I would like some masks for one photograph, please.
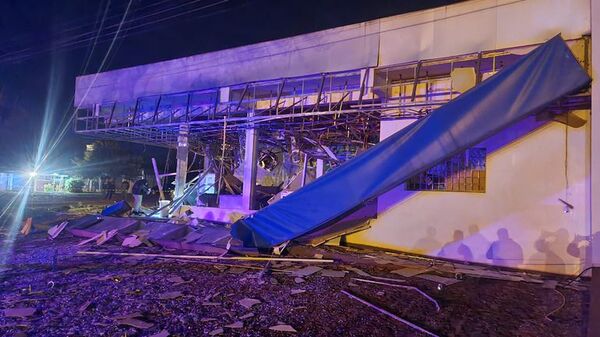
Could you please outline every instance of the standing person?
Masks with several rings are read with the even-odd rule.
[[[102,179],[101,188],[104,193],[104,198],[105,200],[109,200],[109,193],[108,191],[109,179],[110,178],[106,177]]]
[[[139,178],[134,184],[132,188],[132,192],[134,200],[134,207],[133,214],[136,215],[145,214],[141,210],[142,202],[144,194],[149,194],[151,190],[148,185],[147,180],[143,178]]]
[[[105,199],[110,200],[111,200],[116,188],[115,185],[113,178],[108,178],[106,183],[105,184],[106,194]]]

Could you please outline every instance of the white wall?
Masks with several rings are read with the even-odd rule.
[[[541,43],[560,33],[564,39],[578,38],[590,32],[590,16],[589,12],[590,0],[474,0],[435,9],[386,18],[380,20],[380,66],[409,62],[419,60],[459,55],[468,53]]]
[[[412,193],[401,191],[403,187],[380,198],[388,209],[379,214],[379,218],[371,222],[372,228],[348,237],[348,242],[383,247],[433,256],[437,256],[443,245],[451,241],[455,230],[463,230],[465,238],[462,242],[469,248],[476,262],[493,263],[485,257],[490,244],[497,239],[497,231],[502,228],[507,229],[511,237],[523,248],[524,261],[509,261],[509,266],[553,272],[574,274],[581,268],[582,260],[567,254],[567,246],[576,234],[583,235],[589,234],[588,222],[589,206],[586,195],[588,186],[587,169],[589,162],[589,124],[579,129],[567,128],[555,122],[545,125],[489,154],[487,158],[487,193],[439,192],[424,192]],[[565,214],[558,198],[565,199],[575,207],[571,213]],[[481,145],[492,143],[506,136],[510,129]],[[568,155],[567,172],[569,187],[567,191],[565,175],[565,155]],[[446,256],[455,259],[463,259],[459,256]],[[578,112],[588,118],[587,112]]]
[[[75,105],[81,105],[117,101],[131,101],[138,97],[167,93],[172,93],[219,87],[255,81],[339,71],[352,70],[376,65],[378,46],[378,22],[366,22],[323,31],[277,40],[172,60],[95,74],[78,77],[76,81]]]

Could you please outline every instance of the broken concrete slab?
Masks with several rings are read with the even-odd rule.
[[[321,275],[325,277],[330,277],[341,278],[345,277],[345,276],[347,272],[345,271],[340,271],[334,270],[324,269],[321,271]]]
[[[22,308],[14,308],[4,309],[4,316],[7,317],[14,317],[21,318],[28,317],[34,315],[37,310],[36,308],[29,307],[26,307]]]
[[[293,271],[293,275],[297,276],[298,277],[304,277],[309,276],[313,274],[322,270],[322,268],[317,266],[308,266],[301,269]]]
[[[273,326],[269,327],[270,330],[282,332],[289,332],[293,333],[298,332],[292,326],[285,324],[280,324]]]
[[[108,231],[115,230],[125,235],[128,234],[134,230],[138,224],[138,220],[129,218],[107,217],[97,217],[100,219],[88,226],[82,227],[94,221],[94,218],[87,218],[87,221],[83,222],[81,227],[70,227],[70,230],[73,235],[77,236],[90,238],[95,236],[104,231]]]
[[[487,278],[491,279],[504,280],[510,281],[519,282],[524,280],[523,276],[516,274],[506,272],[499,272],[492,270],[480,269],[476,269],[456,268],[453,273],[460,274],[464,274],[473,277]]]
[[[400,275],[408,278],[421,274],[425,273],[430,270],[428,269],[430,268],[419,268],[407,267],[409,268],[404,268],[391,271],[390,273]]]
[[[220,328],[213,330],[210,332],[209,333],[210,336],[213,336],[218,335],[224,333],[224,329],[223,328]]]
[[[228,325],[224,326],[226,328],[239,329],[244,327],[244,323],[241,321],[237,321],[233,323]]]
[[[48,231],[48,237],[52,240],[53,240],[59,236],[61,232],[65,229],[68,223],[68,221],[63,221],[63,222],[50,228]]]
[[[420,274],[422,275],[417,275],[416,277],[434,282],[442,284],[446,286],[448,286],[462,281],[453,278],[449,278],[436,275],[426,274]]]
[[[179,291],[170,291],[172,292],[168,292],[160,294],[158,298],[162,300],[165,300],[174,299],[182,296],[182,293]]]
[[[135,318],[125,318],[121,319],[118,319],[117,322],[118,325],[126,325],[134,327],[140,329],[145,329],[150,328],[154,326],[154,324]]]
[[[150,336],[151,337],[167,337],[171,334],[168,331],[163,329],[159,332]]]
[[[76,234],[80,231],[82,231],[103,220],[103,217],[98,215],[87,215],[80,218],[69,221],[69,225],[67,226],[73,235],[85,237],[87,236]]]
[[[249,298],[245,298],[241,300],[238,303],[247,309],[249,309],[254,305],[262,303],[260,300]]]

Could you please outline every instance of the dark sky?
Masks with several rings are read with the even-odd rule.
[[[34,161],[40,139],[48,138],[50,143],[56,139],[66,118],[72,113],[72,99],[75,77],[80,74],[97,72],[130,0],[1,0],[0,5],[0,170],[11,169],[24,170]],[[220,0],[132,0],[129,12],[120,35],[107,59],[104,70],[108,70],[169,59],[301,34],[382,17],[459,2],[455,0]],[[72,157],[79,154],[87,140],[73,134],[70,125],[63,139],[49,157],[47,168],[68,166]],[[136,151],[152,151],[142,147],[136,147]],[[46,130],[49,136],[43,137],[42,130]],[[102,21],[103,28],[97,36]]]

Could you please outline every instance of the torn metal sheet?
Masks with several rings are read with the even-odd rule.
[[[533,114],[540,112],[558,99],[576,92],[589,85],[591,78],[578,62],[560,36],[556,36],[517,61],[465,93],[374,146],[365,152],[288,196],[248,217],[233,224],[231,232],[233,237],[242,241],[248,246],[269,248],[296,238],[333,223],[359,208],[366,202],[390,190],[415,175],[464,150],[477,144],[498,132]]]

